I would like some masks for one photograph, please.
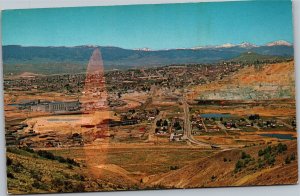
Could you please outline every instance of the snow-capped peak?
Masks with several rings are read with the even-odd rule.
[[[266,44],[266,46],[292,46],[292,44],[288,42],[283,40],[278,40],[280,41],[276,41]]]
[[[148,48],[144,47],[146,48],[140,48],[134,50],[145,51],[152,51],[152,49]]]
[[[229,43],[225,43],[227,44],[220,45],[215,47],[218,48],[229,48],[237,46],[236,45]]]
[[[244,48],[252,48],[257,47],[259,46],[246,42],[244,42],[240,44],[237,46]]]
[[[74,48],[95,48],[100,47],[98,45],[94,45],[90,44],[91,45],[88,44],[86,45],[85,45],[71,46]],[[65,47],[64,45],[63,47]]]
[[[195,50],[206,48],[210,48],[207,46],[198,46],[194,47],[190,48],[190,49]]]
[[[225,43],[227,44],[220,45],[210,46],[212,45],[203,46],[199,46],[191,48],[192,49],[194,50],[212,48],[230,48],[235,47],[248,48],[252,48],[257,47],[259,46],[246,42],[242,42],[244,43],[239,44]]]

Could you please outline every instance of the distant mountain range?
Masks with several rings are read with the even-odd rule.
[[[84,71],[92,52],[96,47],[100,48],[105,67],[106,69],[123,68],[154,66],[158,66],[172,64],[210,63],[227,60],[236,58],[243,54],[248,52],[271,56],[294,57],[294,52],[293,45],[285,41],[276,41],[262,46],[258,46],[250,43],[232,44],[226,44],[219,46],[209,46],[189,48],[183,48],[159,50],[152,50],[148,48],[138,49],[125,49],[117,47],[107,46],[99,46],[89,45],[70,47],[61,46],[61,47],[50,47],[27,46],[11,45],[3,46],[3,53],[4,73],[15,72],[22,72],[26,71],[35,72],[50,73],[73,72]]]

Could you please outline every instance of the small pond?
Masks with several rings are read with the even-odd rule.
[[[207,113],[203,114],[201,114],[199,115],[203,118],[227,118],[231,117],[231,114],[227,113]]]
[[[54,119],[47,119],[48,122],[70,122],[77,121],[80,119],[62,119],[64,118],[60,119],[56,119],[52,118]]]
[[[275,138],[287,140],[293,140],[298,139],[291,134],[260,134],[260,136],[266,137],[270,137]]]

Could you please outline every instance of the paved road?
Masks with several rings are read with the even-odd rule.
[[[253,127],[257,129],[259,131],[261,128],[255,123],[251,122],[249,119],[245,118],[245,119],[247,123],[252,124],[253,123]]]
[[[215,121],[218,126],[219,127],[220,127],[222,131],[224,131],[227,136],[228,136],[227,128],[223,125],[221,121]]]
[[[182,101],[184,113],[184,139],[186,139],[192,143],[195,144],[200,145],[206,147],[210,147],[212,146],[208,143],[202,142],[197,140],[193,138],[191,131],[191,124],[189,116],[189,107],[187,102],[185,98],[183,98]]]
[[[293,130],[294,130],[294,127],[292,125],[288,124],[285,122],[281,120],[276,120],[281,123],[287,127]]]

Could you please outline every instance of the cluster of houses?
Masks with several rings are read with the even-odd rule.
[[[4,81],[4,87],[5,91],[11,91],[9,90],[18,91],[28,91],[32,90],[36,91],[59,92],[64,92],[74,93],[81,92],[84,85],[85,75],[86,74],[55,74],[57,75],[52,75],[42,76],[36,75],[32,77],[28,78],[21,77],[17,79],[13,79],[5,78]]]
[[[236,63],[221,63],[214,65],[193,64],[183,65],[173,65],[143,69],[116,70],[105,73],[106,83],[106,87],[108,92],[112,93],[117,92],[120,96],[124,93],[137,92],[146,92],[150,91],[151,86],[154,85],[158,86],[160,88],[173,88],[180,89],[192,84],[194,85],[205,84],[220,78],[225,77],[236,71],[241,68],[241,65]]]
[[[183,137],[184,135],[184,131],[183,129],[184,125],[184,121],[182,119],[178,118],[176,118],[176,117],[172,119],[172,123],[171,132],[169,140],[172,141],[181,141],[185,138]]]

